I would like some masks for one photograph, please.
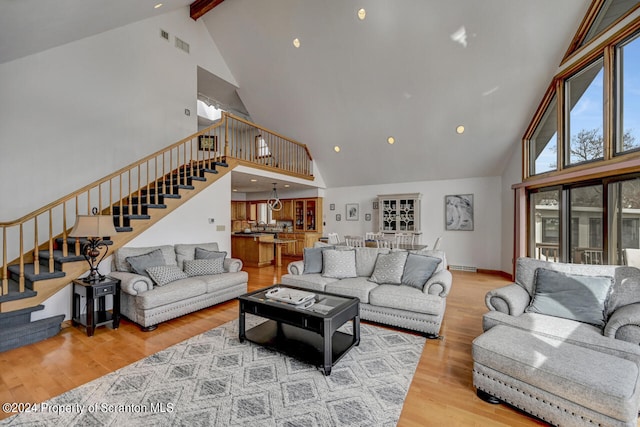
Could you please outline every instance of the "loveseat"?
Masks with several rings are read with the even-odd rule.
[[[241,260],[226,257],[226,252],[218,251],[218,243],[164,245],[151,247],[124,247],[117,250],[114,255],[110,276],[121,280],[121,315],[142,326],[145,331],[154,330],[159,323],[235,298],[247,292],[248,276],[247,272],[241,271],[243,265]]]
[[[304,260],[291,262],[288,266],[288,274],[282,275],[281,284],[299,287],[312,290],[360,298],[360,315],[361,319],[413,330],[424,333],[427,337],[436,338],[439,333],[446,305],[446,299],[452,284],[452,276],[448,270],[445,253],[441,251],[399,251],[386,248],[347,247],[320,246],[312,248],[304,248]]]
[[[640,405],[640,269],[625,266],[568,264],[548,262],[529,258],[519,258],[516,263],[515,283],[487,292],[485,303],[490,311],[482,317],[484,333],[474,340],[472,350],[474,362],[473,381],[479,397],[492,403],[505,402],[554,425],[613,425],[636,426]]]

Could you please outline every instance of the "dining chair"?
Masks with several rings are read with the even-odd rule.
[[[328,238],[328,243],[331,244],[335,245],[340,243],[339,237],[338,233],[329,233],[327,234]]]
[[[395,236],[395,245],[412,245],[414,242],[414,234],[410,233],[396,233]]]
[[[365,235],[365,240],[379,240],[384,238],[384,236],[382,232],[366,232]]]
[[[433,246],[432,250],[438,250],[442,241],[442,237],[440,235],[435,241],[434,245]]]
[[[390,240],[382,238],[383,239],[377,239],[376,242],[376,246],[379,248],[390,248],[392,243]]]
[[[352,247],[364,247],[365,245],[364,239],[360,236],[345,236],[345,242],[347,246]]]

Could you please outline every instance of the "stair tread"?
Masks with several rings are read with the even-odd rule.
[[[0,303],[33,297],[38,293],[26,287],[24,292],[19,292],[19,286],[18,282],[12,279],[8,279],[8,293],[0,296]]]
[[[49,271],[42,271],[46,268],[40,268],[40,274],[34,274],[35,268],[33,263],[28,264],[24,264],[24,275],[27,280],[31,282],[39,281],[57,278],[64,277],[66,276],[66,273],[59,271],[47,272]],[[20,266],[17,264],[7,266],[9,271],[15,274],[20,274]]]
[[[63,263],[68,262],[85,261],[84,255],[75,255],[71,247],[67,256],[63,256],[63,251],[59,249],[53,250],[53,259],[57,262]],[[46,250],[38,252],[41,259],[46,259],[46,260],[50,259],[50,252]]]

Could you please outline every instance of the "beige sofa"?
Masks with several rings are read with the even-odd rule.
[[[201,274],[197,271],[189,277],[182,277],[187,274],[179,274],[187,264],[195,259],[196,250],[218,252],[218,243],[164,245],[151,247],[124,247],[117,250],[114,255],[111,276],[121,280],[121,315],[138,324],[146,331],[155,329],[157,324],[234,298],[247,292],[248,274],[241,270],[243,265],[241,260],[233,258],[224,258],[222,265],[224,270],[219,274]],[[181,277],[168,283],[160,285],[149,277],[136,273],[127,258],[150,254],[157,250],[161,252],[166,271]]]
[[[338,252],[348,250],[354,251],[353,264],[345,267],[352,271],[342,276],[351,276],[339,278],[340,274],[328,273],[326,252],[323,258],[322,271],[313,273],[305,272],[305,260],[292,262],[288,267],[288,274],[283,275],[281,279],[282,284],[358,298],[360,299],[360,313],[361,319],[422,332],[429,338],[438,338],[446,305],[446,300],[452,284],[452,274],[448,271],[445,253],[441,251],[412,251],[414,260],[416,256],[435,258],[440,260],[435,270],[422,286],[412,286],[393,280],[395,284],[385,283],[386,279],[392,281],[385,273],[400,267],[400,276],[405,277],[407,262],[399,266],[379,264],[378,256],[392,253],[391,249],[358,247],[359,248],[337,247],[329,249]],[[310,250],[305,248],[305,259]],[[396,252],[410,254],[406,251],[392,251]],[[317,267],[311,271],[319,271]]]

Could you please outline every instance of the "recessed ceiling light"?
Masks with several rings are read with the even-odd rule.
[[[366,10],[363,8],[362,8],[358,10],[357,15],[360,20],[364,20],[366,17]]]
[[[334,151],[336,152],[340,152],[340,147],[336,145],[335,147],[334,145]]]
[[[234,188],[235,189],[232,189],[233,192],[237,192],[238,190]]]
[[[291,186],[289,184],[285,184],[284,187],[287,188]]]
[[[155,5],[154,8],[157,9],[163,6],[163,3],[159,3]]]
[[[465,130],[465,127],[462,125],[458,125],[456,129],[456,133],[461,134],[463,134]]]
[[[394,144],[395,142],[395,138],[391,136],[390,136],[387,138],[387,142],[390,144]]]
[[[299,48],[301,44],[299,39],[298,38],[294,38],[293,43],[294,47]]]
[[[257,182],[257,179],[253,178],[254,179],[250,179],[251,182]]]

